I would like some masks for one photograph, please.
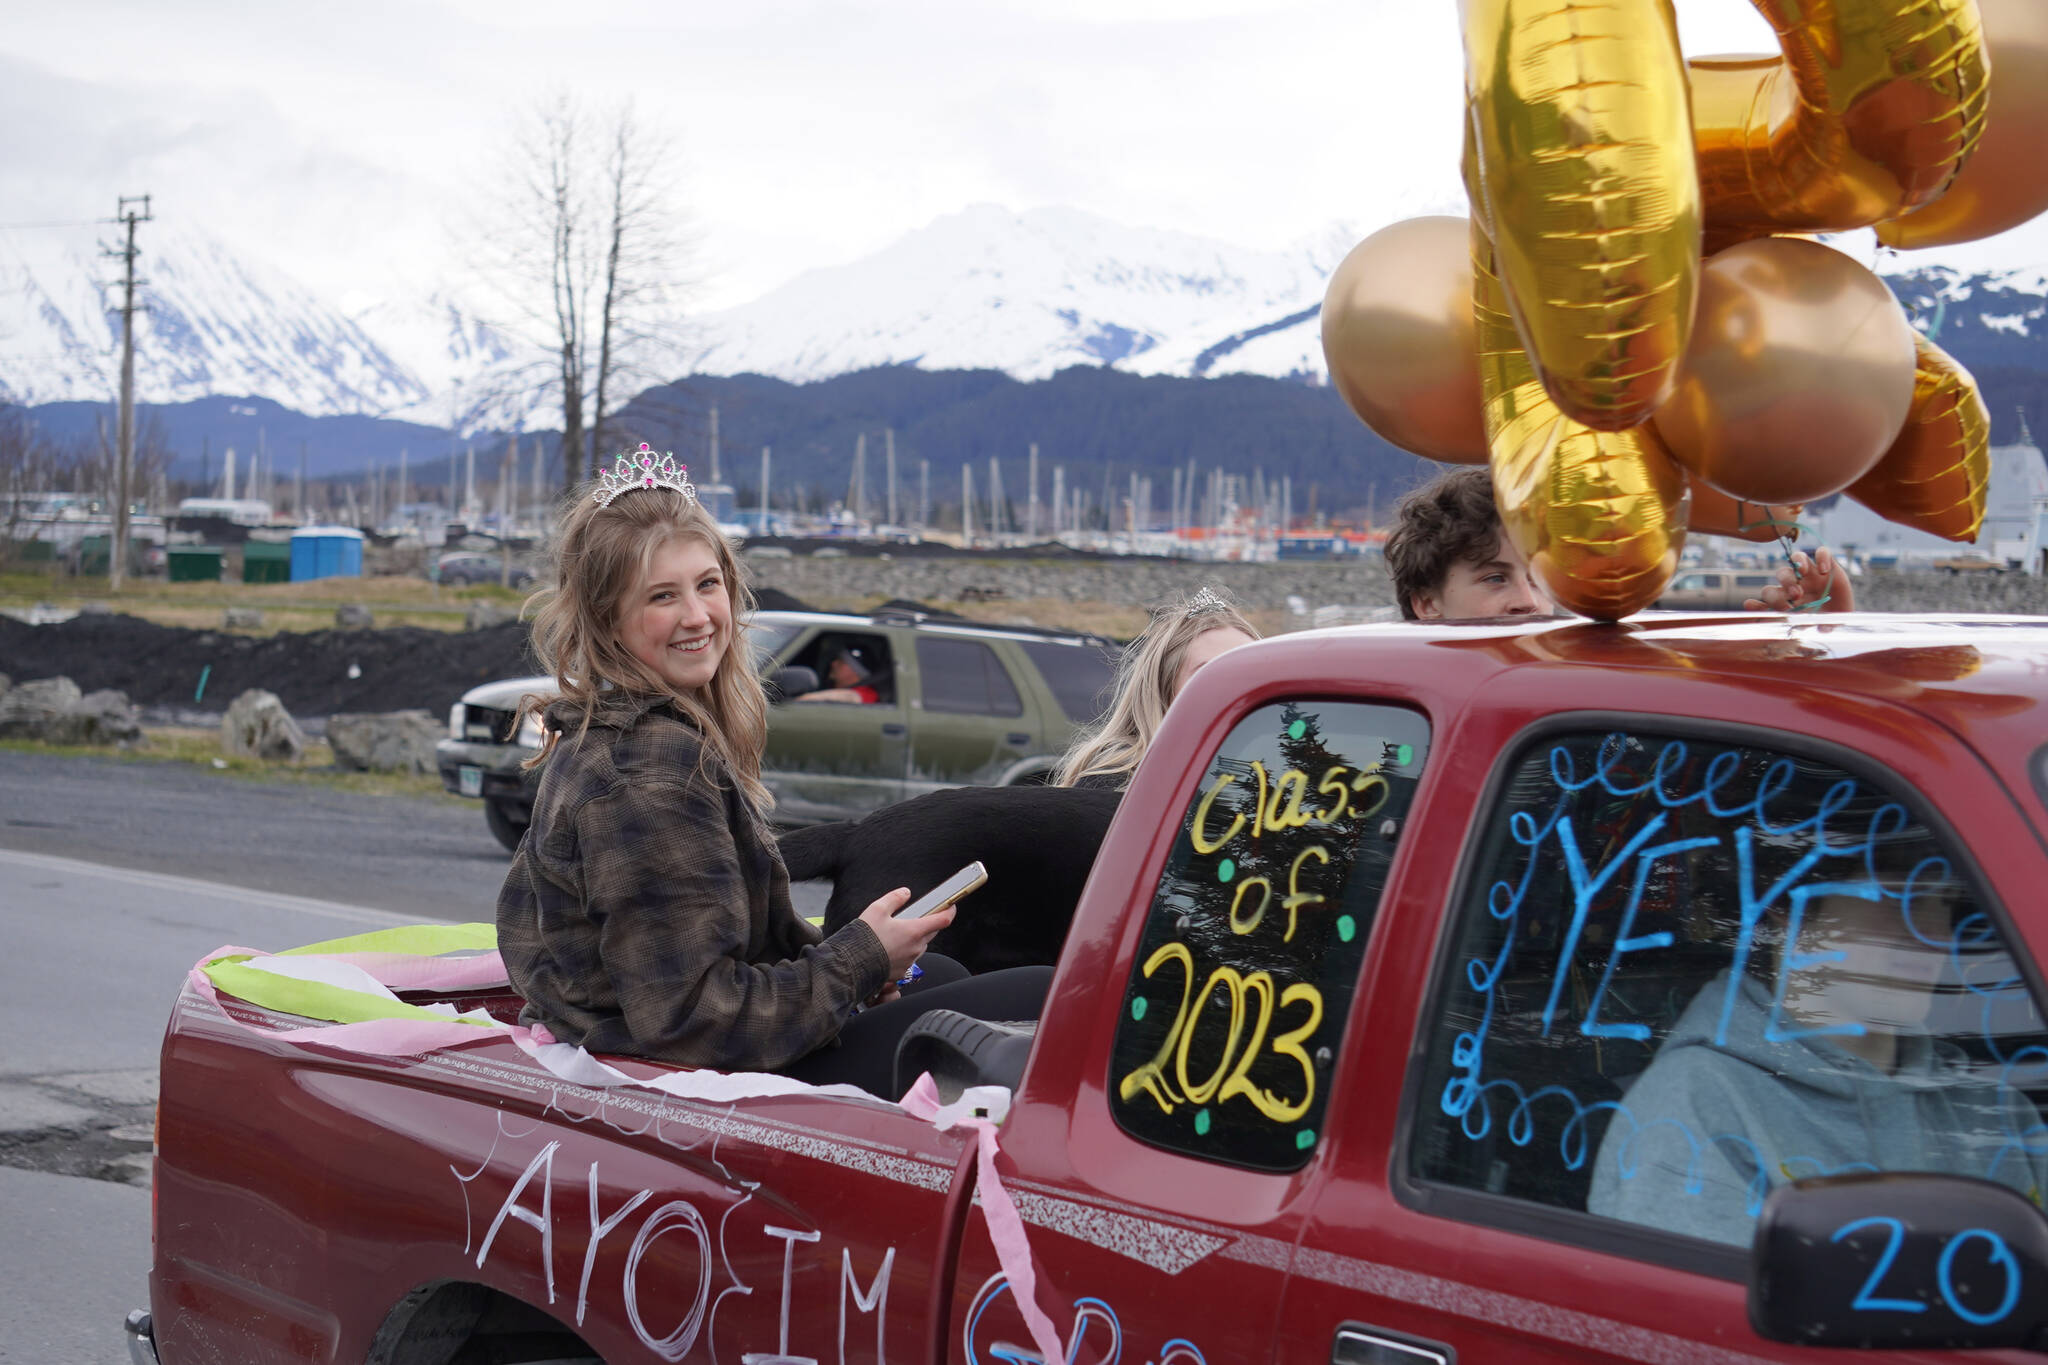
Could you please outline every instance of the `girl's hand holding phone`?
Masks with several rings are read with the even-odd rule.
[[[909,967],[923,954],[932,939],[953,921],[958,907],[951,905],[920,918],[905,920],[895,918],[895,913],[910,901],[911,894],[908,888],[899,888],[875,900],[859,917],[874,931],[889,956],[889,979],[893,982],[907,975]]]

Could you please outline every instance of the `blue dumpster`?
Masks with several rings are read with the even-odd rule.
[[[308,527],[293,531],[290,542],[290,580],[296,582],[339,576],[362,576],[364,536],[358,529],[340,527]]]

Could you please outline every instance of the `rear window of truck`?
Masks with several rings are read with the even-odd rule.
[[[1427,755],[1429,725],[1414,711],[1359,703],[1297,700],[1259,708],[1235,727],[1212,758],[1180,821],[1180,831],[1154,895],[1120,1011],[1108,1088],[1114,1118],[1123,1130],[1148,1144],[1221,1164],[1276,1171],[1299,1169],[1314,1153],[1343,1034],[1385,879]]]
[[[1937,1170],[2000,1182],[2038,1201],[2048,1189],[2048,1030],[1962,849],[1918,816],[1906,784],[1765,741],[1740,744],[1642,728],[1555,732],[1523,747],[1490,799],[1478,864],[1454,913],[1454,948],[1425,1028],[1430,1042],[1409,1156],[1414,1176],[1444,1186],[1744,1247],[1769,1191],[1791,1180],[1850,1171]],[[1472,1216],[1501,1218],[1498,1202]]]

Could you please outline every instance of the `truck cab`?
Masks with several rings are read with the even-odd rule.
[[[1051,1318],[1068,1362],[1820,1361],[1823,1346],[2040,1348],[2048,1340],[2047,1047],[2042,976],[2048,622],[1851,615],[1367,626],[1293,635],[1236,649],[1203,668],[1176,701],[1096,857],[1043,1012],[1023,1048],[949,1048],[928,1036],[900,1062],[1010,1092],[992,1173],[1023,1221],[1033,1282],[1023,1286],[990,1232],[974,1137],[880,1100],[815,1093],[724,1101],[565,1081],[502,1040],[410,1058],[364,1059],[291,1042],[293,1021],[237,1000],[182,998],[165,1043],[150,1346],[163,1360],[1045,1361],[1019,1295]],[[632,1059],[601,1059],[639,1079],[668,1070]]]

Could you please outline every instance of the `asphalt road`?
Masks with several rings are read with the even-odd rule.
[[[490,919],[508,858],[485,827],[481,807],[476,801],[358,794],[307,784],[253,780],[185,764],[67,757],[0,749],[0,848],[38,852],[275,892],[386,909],[414,917],[456,920]]]
[[[6,967],[0,969],[0,1034],[10,1041],[0,1059],[0,1228],[0,1285],[0,1360],[55,1365],[113,1365],[127,1358],[119,1324],[129,1309],[147,1306],[149,1242],[148,1148],[159,1042],[172,1004],[192,963],[220,946],[282,947],[405,922],[416,917],[33,853],[0,850],[0,921],[7,933]]]
[[[489,920],[507,861],[472,802],[341,793],[298,783],[258,782],[180,765],[0,752],[0,922],[7,934],[0,979],[0,1218],[0,1361],[60,1365],[117,1365],[128,1358],[119,1325],[128,1309],[146,1306],[149,1249],[148,1142],[161,1032],[188,969],[208,951],[227,945],[274,949],[428,918]],[[826,888],[817,883],[794,890],[800,911],[822,913]]]

